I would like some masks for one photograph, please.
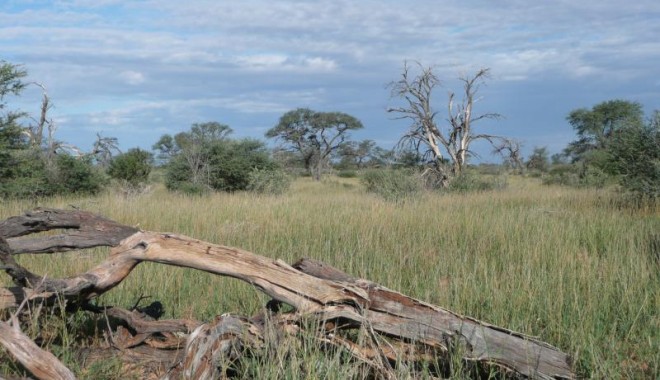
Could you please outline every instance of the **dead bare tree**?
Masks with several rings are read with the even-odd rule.
[[[0,310],[18,308],[26,302],[47,306],[65,300],[68,309],[76,306],[120,320],[124,325],[108,332],[110,346],[84,350],[80,355],[85,363],[112,357],[139,368],[141,376],[161,374],[161,379],[212,379],[226,376],[225,365],[245,355],[257,353],[269,340],[287,336],[298,340],[305,331],[309,332],[321,347],[341,349],[375,378],[395,379],[394,364],[403,362],[416,366],[430,365],[441,376],[453,354],[477,370],[496,371],[505,376],[540,379],[575,379],[569,356],[548,344],[531,337],[464,316],[404,295],[367,280],[355,278],[324,263],[303,259],[292,265],[235,248],[218,245],[175,234],[142,231],[87,212],[39,209],[0,222],[0,267],[13,278],[16,287],[0,288]],[[91,305],[89,301],[118,286],[140,262],[152,262],[195,269],[239,279],[248,282],[272,298],[264,311],[251,318],[224,314],[208,324],[192,320],[157,320],[158,311],[137,308],[129,310],[114,307]],[[59,252],[89,248],[99,246],[114,247],[105,261],[85,273],[62,279],[43,277],[18,264],[13,256],[19,254]],[[17,329],[0,321],[0,344],[38,378],[70,379],[72,375],[52,356],[48,356]],[[26,238],[27,235],[52,230],[65,230],[59,234]],[[44,368],[58,368],[58,374],[38,372]],[[293,310],[284,312],[281,303],[292,306]]]
[[[512,139],[502,139],[499,143],[494,145],[493,153],[500,155],[513,169],[518,171],[519,174],[523,174],[525,166],[523,164],[521,154],[521,144],[519,141]]]
[[[432,103],[432,96],[435,89],[440,85],[440,81],[433,71],[433,67],[424,67],[421,63],[416,62],[418,74],[413,73],[410,65],[405,62],[401,79],[390,84],[392,97],[404,99],[405,106],[389,108],[388,112],[398,114],[398,119],[407,119],[412,122],[407,133],[401,138],[399,144],[409,142],[414,146],[425,146],[432,157],[436,169],[444,179],[443,183],[447,184],[449,179],[454,176],[460,175],[466,164],[468,155],[471,154],[470,145],[476,140],[486,140],[492,144],[503,137],[487,134],[475,133],[473,124],[483,119],[500,119],[501,115],[494,113],[488,113],[477,116],[473,114],[474,105],[478,101],[477,94],[480,87],[489,74],[489,69],[480,69],[474,76],[466,76],[459,78],[463,85],[463,96],[460,101],[456,101],[455,93],[450,90],[448,100],[446,126],[441,126],[437,119],[438,112],[434,110]]]

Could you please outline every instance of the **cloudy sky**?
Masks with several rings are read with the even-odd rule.
[[[366,128],[352,136],[356,139],[373,139],[386,148],[392,147],[407,127],[406,121],[394,120],[385,110],[397,104],[390,96],[387,84],[398,78],[405,60],[416,60],[433,67],[444,85],[435,92],[434,105],[444,111],[449,90],[461,91],[455,78],[489,67],[493,76],[481,90],[477,113],[498,112],[506,118],[477,125],[480,131],[519,138],[528,152],[535,146],[547,146],[555,153],[575,137],[565,118],[570,110],[617,98],[640,102],[648,113],[660,107],[660,1],[654,0],[535,0],[428,0],[294,1],[251,0],[233,1],[211,0],[1,0],[0,5],[0,60],[21,64],[29,71],[29,79],[45,84],[56,107],[50,112],[58,126],[57,137],[89,150],[97,133],[118,138],[123,149],[138,146],[148,149],[163,134],[184,131],[194,122],[217,121],[232,126],[236,137],[262,137],[284,112],[299,107],[348,113],[362,120]],[[41,92],[34,86],[19,99],[9,99],[11,104],[36,115]],[[484,146],[482,160],[493,160]]]

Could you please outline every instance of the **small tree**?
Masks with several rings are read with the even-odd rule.
[[[113,178],[124,181],[130,185],[135,187],[147,182],[152,168],[153,156],[150,152],[145,151],[138,148],[134,148],[126,152],[115,157],[110,163],[108,170],[108,175]]]
[[[391,108],[387,111],[400,115],[397,118],[410,120],[411,124],[407,133],[401,138],[400,143],[409,143],[416,148],[426,147],[441,177],[443,186],[447,186],[449,178],[460,175],[467,162],[467,158],[470,151],[470,145],[476,140],[486,140],[492,143],[501,138],[493,135],[475,133],[473,128],[475,123],[483,119],[496,119],[502,117],[495,113],[488,113],[477,116],[473,113],[478,91],[483,82],[489,75],[489,69],[481,69],[475,75],[459,78],[463,84],[463,97],[458,103],[454,92],[450,92],[447,107],[447,126],[443,127],[438,124],[437,117],[438,113],[432,105],[432,96],[435,89],[441,83],[430,67],[424,67],[417,62],[419,73],[415,75],[407,63],[404,66],[401,79],[390,84],[393,96],[404,100],[404,106]],[[446,158],[449,162],[449,169],[445,164]]]
[[[301,155],[305,167],[316,180],[320,180],[323,169],[328,163],[331,155],[341,147],[348,137],[348,131],[363,128],[362,123],[353,116],[338,112],[318,112],[305,108],[300,108],[284,114],[280,119],[278,124],[266,132],[266,137],[280,139],[288,150],[294,151]]]
[[[519,141],[512,139],[500,139],[501,141],[494,146],[494,150],[493,152],[501,156],[504,160],[504,164],[512,169],[517,170],[518,174],[524,174],[524,166],[522,161],[521,152],[522,145]]]
[[[232,130],[229,126],[215,122],[205,122],[192,124],[190,131],[179,133],[172,138],[170,135],[163,135],[156,144],[152,147],[159,152],[159,158],[167,162],[176,157],[177,162],[175,164],[176,167],[186,166],[185,172],[190,174],[189,181],[196,186],[209,186],[210,176],[211,176],[209,162],[210,158],[209,151],[216,143],[226,140]]]
[[[107,168],[113,158],[113,154],[121,154],[121,151],[118,147],[118,139],[114,137],[104,137],[99,133],[97,133],[97,139],[94,143],[92,150],[90,154],[99,165],[104,168]]]
[[[21,129],[17,122],[21,117],[25,116],[25,113],[14,111],[6,111],[6,103],[5,99],[7,95],[19,95],[26,85],[22,80],[28,73],[18,66],[4,61],[0,61],[0,152],[9,149],[18,149],[26,147],[25,137],[22,133]]]
[[[549,167],[549,154],[546,147],[535,147],[532,153],[526,163],[527,168],[531,170],[535,170],[541,172],[546,172]]]

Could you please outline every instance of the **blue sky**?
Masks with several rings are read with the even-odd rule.
[[[617,98],[640,102],[648,114],[660,107],[660,1],[584,0],[531,1],[527,0],[399,1],[307,1],[133,0],[4,0],[0,5],[0,59],[25,65],[31,80],[45,84],[55,106],[50,113],[58,127],[56,137],[88,151],[98,133],[119,138],[122,149],[138,146],[148,149],[163,134],[184,131],[194,122],[217,121],[232,126],[236,137],[262,137],[284,112],[299,107],[350,113],[363,121],[365,129],[353,134],[354,139],[372,139],[385,148],[392,147],[408,126],[405,121],[395,120],[384,110],[398,103],[390,97],[386,84],[399,78],[404,60],[415,60],[434,67],[444,86],[436,90],[434,101],[437,110],[445,110],[448,90],[461,91],[455,78],[488,66],[493,76],[481,90],[477,113],[498,112],[506,118],[477,125],[478,131],[517,138],[523,142],[526,155],[535,146],[548,146],[551,152],[559,152],[575,135],[565,119],[570,110]],[[38,112],[40,93],[35,86],[9,103],[33,114]],[[495,160],[484,145],[478,148],[484,161]]]

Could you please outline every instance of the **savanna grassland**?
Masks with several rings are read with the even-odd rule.
[[[659,378],[660,366],[660,211],[656,208],[632,209],[621,206],[614,191],[541,186],[535,179],[510,178],[508,189],[460,195],[431,193],[400,203],[387,202],[366,192],[357,180],[332,178],[319,182],[299,178],[287,194],[275,197],[240,193],[223,193],[194,197],[168,193],[163,188],[129,199],[110,191],[93,198],[56,198],[35,202],[19,201],[3,203],[0,207],[1,220],[38,206],[67,208],[73,205],[146,230],[174,232],[292,262],[302,257],[317,258],[345,271],[459,313],[537,337],[573,355],[578,373],[584,378],[611,379]],[[163,265],[142,264],[117,288],[102,297],[100,303],[131,307],[141,295],[162,301],[169,317],[194,317],[205,321],[226,311],[250,316],[268,300],[261,293],[240,281]],[[345,378],[347,374],[335,362],[319,366],[317,347],[303,347],[303,352],[286,360],[276,355],[272,362],[256,361],[247,378]],[[103,259],[104,249],[47,256],[19,256],[19,262],[38,273],[56,277],[82,272]],[[0,364],[0,374],[10,369]],[[8,276],[2,276],[3,284],[9,283]]]

